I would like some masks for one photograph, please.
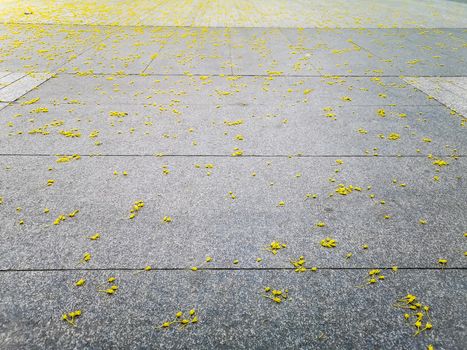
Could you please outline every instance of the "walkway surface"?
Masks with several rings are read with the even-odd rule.
[[[192,1],[84,1],[8,0],[0,2],[0,325],[0,349],[466,349],[467,268],[467,132],[467,3],[460,1],[371,0],[339,1],[272,0]]]

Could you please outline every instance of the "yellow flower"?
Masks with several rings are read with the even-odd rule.
[[[400,135],[396,133],[391,133],[388,135],[388,139],[391,140],[396,140],[400,139]]]
[[[328,238],[323,239],[321,242],[321,244],[323,247],[330,248],[336,247],[336,242],[335,240],[328,237]]]
[[[83,286],[85,284],[85,280],[83,279],[81,279],[76,282],[75,283],[76,286]]]
[[[100,238],[100,234],[98,233],[94,234],[94,235],[89,237],[90,240],[98,240]]]
[[[234,150],[231,155],[231,156],[235,157],[244,155],[242,154],[245,152],[237,147],[235,147]]]
[[[436,165],[440,167],[447,166],[449,163],[441,159],[440,159],[433,161],[433,165]]]
[[[359,128],[357,131],[361,134],[367,134],[368,132],[368,131],[362,128]]]
[[[279,250],[282,249],[286,248],[288,246],[284,243],[281,243],[277,241],[272,241],[268,247],[266,247],[266,250],[271,251],[275,256]]]
[[[339,184],[335,191],[337,193],[342,194],[340,195],[345,195],[349,194],[353,191],[353,187],[354,186],[350,185],[347,187],[346,188],[344,184]]]

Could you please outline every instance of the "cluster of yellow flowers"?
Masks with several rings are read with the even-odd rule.
[[[127,116],[128,114],[127,112],[111,111],[109,112],[109,116],[122,118],[123,117]]]
[[[64,313],[62,316],[62,320],[63,320],[69,323],[70,325],[75,326],[76,326],[76,318],[80,317],[82,313],[81,310],[77,310],[68,313]]]
[[[336,247],[336,240],[332,239],[328,237],[324,239],[322,239],[320,245],[326,248],[331,248]]]
[[[161,328],[169,329],[171,326],[175,324],[180,326],[179,328],[183,329],[189,325],[198,323],[199,320],[195,309],[191,309],[188,313],[189,315],[187,318],[183,317],[183,313],[184,312],[180,311],[175,314],[175,318],[171,321],[167,321],[163,323],[160,327]]]
[[[275,255],[276,255],[279,250],[284,249],[288,246],[287,245],[278,241],[274,241],[270,243],[270,245],[265,248],[267,250],[271,252]]]
[[[141,200],[137,200],[139,201],[135,201],[131,210],[130,211],[129,219],[132,219],[136,217],[136,216],[139,212],[144,206],[144,202]]]
[[[53,223],[55,225],[59,225],[61,222],[66,220],[67,216],[70,218],[71,218],[75,217],[78,212],[79,214],[79,209],[77,209],[70,213],[66,216],[63,214],[59,215],[55,220]],[[48,209],[47,209],[43,211],[46,212],[48,212]]]
[[[264,289],[264,293],[261,295],[265,298],[267,298],[279,304],[288,299],[288,289],[282,290],[284,291],[277,289],[272,289],[269,287],[265,287]]]
[[[335,191],[337,193],[341,195],[346,195],[352,193],[353,190],[360,190],[360,189],[351,185],[347,186],[347,187],[343,184],[339,184]]]
[[[116,279],[115,277],[109,277],[107,281],[108,284],[111,284],[111,286],[107,288],[105,286],[101,286],[99,290],[98,288],[98,292],[104,293],[108,295],[113,295],[117,292],[118,288],[118,286],[113,283],[117,280]]]
[[[317,267],[313,267],[309,268],[305,266],[306,262],[306,260],[304,256],[300,256],[297,260],[290,260],[290,263],[294,266],[295,270],[294,271],[298,273],[306,272],[308,269],[314,272],[317,271]]]
[[[67,137],[72,138],[82,137],[81,136],[81,132],[77,129],[73,128],[75,129],[65,130],[60,130],[59,133],[60,134]]]
[[[432,321],[429,313],[430,307],[419,302],[416,296],[411,294],[407,294],[406,296],[398,300],[394,305],[395,307],[400,308],[407,311],[404,314],[404,318],[412,328],[413,327],[415,330],[414,336],[418,336],[421,332],[432,329]]]
[[[55,161],[58,163],[66,163],[74,160],[78,160],[81,159],[81,156],[77,154],[74,154],[69,156],[65,155],[58,156],[59,158]]]
[[[364,285],[357,287],[363,287],[366,285],[376,284],[378,280],[379,281],[383,281],[385,278],[385,276],[381,274],[381,270],[379,269],[373,269],[368,272],[368,275]],[[393,268],[394,273],[396,270],[397,272],[397,267]]]
[[[242,156],[244,152],[244,151],[237,147],[234,147],[233,151],[231,155],[231,156],[235,157]]]

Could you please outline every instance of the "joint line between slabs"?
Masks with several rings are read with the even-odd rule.
[[[150,272],[165,271],[188,272],[195,273],[199,271],[280,271],[294,271],[295,267],[267,267],[263,268],[257,267],[233,268],[225,267],[199,268],[196,272],[191,270],[191,268],[181,267],[175,268],[153,268],[149,271],[145,271],[144,268],[64,268],[24,269],[0,269],[0,273],[25,272],[58,272],[89,271],[95,272],[104,271],[113,271]],[[442,271],[446,270],[455,271],[467,271],[467,267],[448,267],[444,268],[436,267],[398,267],[398,270],[405,271],[419,270],[420,271]],[[318,267],[318,271],[321,270],[333,271],[331,270],[342,271],[358,271],[375,269],[386,270],[391,270],[393,267],[384,267],[372,266],[370,267]]]
[[[264,74],[225,74],[221,73],[217,74],[207,73],[190,73],[190,76],[182,73],[143,73],[126,73],[120,76],[122,77],[129,76],[144,76],[177,77],[206,76],[215,77],[238,77],[236,76],[245,77],[269,77],[272,75]],[[274,78],[329,78],[330,76],[340,78],[401,78],[402,74],[396,75],[343,75],[328,73],[324,74],[308,74],[304,75],[298,74],[290,74],[274,75]],[[448,75],[444,76],[434,75],[411,75],[410,77],[418,78],[431,77],[465,77],[465,75]],[[115,72],[102,72],[98,73],[94,72],[88,76],[115,76]],[[63,75],[72,75],[76,76],[76,73],[68,72],[55,73],[56,76]],[[407,85],[411,85],[411,84],[404,81]],[[85,78],[86,76],[80,76],[81,78]]]
[[[206,26],[209,28],[214,28],[218,29],[220,28],[243,29],[294,29],[303,28],[308,30],[327,31],[330,29],[339,30],[402,30],[411,30],[416,31],[421,29],[430,30],[463,30],[467,28],[463,27],[432,27],[428,26],[412,27],[382,27],[384,28],[376,27],[325,27],[313,26],[305,27],[296,25],[298,26],[266,26],[268,27],[260,26]],[[132,28],[136,27],[159,28],[189,28],[202,29],[207,27],[205,26],[179,25],[163,25],[137,24],[129,25],[107,24],[100,24],[90,23],[84,24],[80,23],[36,22],[1,21],[0,25],[20,25],[27,26],[34,25],[41,26],[39,25],[50,26],[68,26],[91,27],[117,27],[119,28],[123,27]]]
[[[266,155],[262,154],[254,155],[243,155],[240,157],[232,157],[231,155],[213,154],[164,154],[160,156],[153,154],[80,154],[81,157],[97,158],[100,157],[146,157],[163,158],[172,157],[201,158],[205,157],[206,158],[210,157],[215,158],[233,158],[237,159],[248,158],[333,158],[337,157],[346,158],[371,158],[375,159],[380,158],[426,158],[426,155],[412,154],[414,155],[380,155],[376,156],[370,155],[347,155],[333,154],[311,155]],[[0,157],[56,157],[56,154],[18,154],[13,153],[9,154],[0,154]],[[453,155],[449,154],[434,154],[435,156],[442,157],[449,157]],[[464,155],[455,155],[459,158],[464,158]]]

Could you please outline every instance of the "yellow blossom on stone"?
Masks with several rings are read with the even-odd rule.
[[[83,279],[81,279],[76,282],[75,283],[76,286],[83,286],[85,284],[85,280]]]
[[[447,166],[449,163],[441,159],[440,159],[433,161],[433,165],[436,165],[440,167]]]
[[[351,185],[350,184],[347,188],[344,184],[339,184],[335,191],[337,193],[342,194],[340,195],[345,195],[350,194],[353,190],[353,186]]]
[[[232,157],[236,157],[241,156],[243,155],[244,151],[237,147],[235,147],[231,155]]]
[[[277,241],[272,241],[268,247],[266,247],[266,250],[271,251],[275,256],[279,250],[284,249],[288,246],[284,243],[279,242]]]
[[[368,132],[368,131],[362,128],[359,128],[357,131],[361,134],[367,134]]]
[[[377,114],[381,117],[385,117],[386,115],[386,113],[384,109],[378,109]]]
[[[321,246],[328,248],[331,248],[336,247],[336,242],[335,240],[328,237],[328,238],[323,239],[321,242]]]
[[[400,139],[400,135],[396,133],[391,133],[388,135],[388,139],[391,140],[396,140]]]

